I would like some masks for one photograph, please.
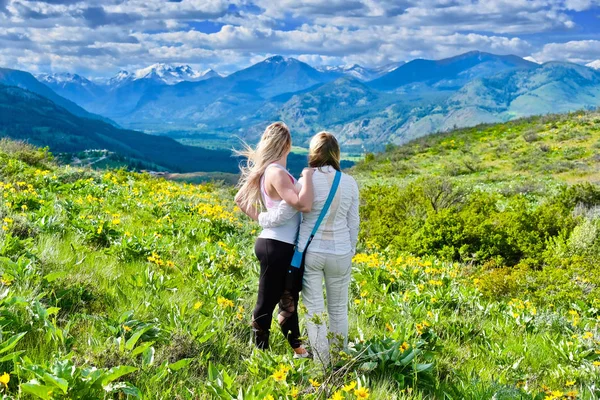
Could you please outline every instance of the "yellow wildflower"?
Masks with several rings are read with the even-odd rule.
[[[331,400],[343,400],[344,397],[343,396],[340,391],[336,391],[330,399]]]
[[[572,381],[567,381],[565,384],[565,386],[569,387],[574,385],[576,383],[573,379]]]
[[[586,332],[582,335],[583,340],[584,339],[589,339],[593,338],[593,336],[592,332],[588,332],[590,331]]]
[[[272,374],[272,377],[275,381],[280,382],[285,381],[286,379],[287,374],[285,370],[281,369],[277,370]]]
[[[200,309],[202,307],[203,303],[204,302],[198,301],[194,304],[193,308],[196,310]]]
[[[309,380],[310,384],[315,388],[317,388],[321,386],[321,384],[317,381],[312,379],[312,378],[310,379]]]
[[[7,389],[10,379],[10,375],[8,373],[4,372],[0,377],[0,383],[4,385]]]
[[[357,383],[358,382],[354,381],[344,386],[342,390],[346,392],[350,392],[352,390],[356,387]]]
[[[299,390],[295,387],[291,389],[290,395],[292,398],[296,398],[298,396],[299,392]]]
[[[132,328],[126,325],[124,325],[122,326],[126,333],[127,332],[128,332],[132,330]]]
[[[369,392],[368,388],[367,388],[362,387],[355,390],[354,393],[357,399],[367,399],[369,396]]]
[[[233,307],[234,305],[234,303],[232,301],[221,296],[220,295],[217,299],[217,303],[224,308]]]

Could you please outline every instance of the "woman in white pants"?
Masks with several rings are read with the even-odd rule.
[[[342,174],[339,186],[329,209],[310,245],[306,251],[302,295],[302,299],[307,309],[307,327],[309,341],[316,358],[327,366],[330,361],[330,345],[346,348],[348,333],[348,292],[351,275],[352,260],[356,247],[359,225],[359,191],[355,180],[347,174]],[[314,198],[311,212],[304,213],[299,233],[298,246],[300,251],[304,251],[305,246],[329,194],[336,170],[340,171],[340,149],[337,141],[331,133],[321,132],[311,139],[309,151],[309,166],[316,169],[312,177]],[[289,207],[284,207],[259,215],[259,221],[263,227],[277,225],[292,217],[295,212]],[[329,318],[329,330],[324,320],[325,304],[323,290],[323,280],[327,295],[327,311]]]

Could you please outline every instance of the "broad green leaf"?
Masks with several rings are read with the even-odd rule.
[[[366,371],[370,371],[374,370],[377,366],[378,365],[377,362],[364,362],[360,367],[361,370]]]
[[[142,364],[144,367],[151,366],[154,362],[154,357],[155,351],[154,347],[148,347],[150,348],[146,349],[142,355]]]
[[[433,363],[430,363],[426,364],[418,364],[415,366],[415,370],[417,373],[420,372],[425,371],[429,369],[433,366]]]
[[[0,363],[3,362],[10,361],[8,360],[13,360],[18,356],[26,352],[24,351],[26,350],[21,350],[19,351],[13,352],[4,356],[0,358]]]
[[[0,354],[7,352],[14,348],[21,339],[25,336],[27,332],[23,332],[18,334],[14,335],[0,345]]]
[[[19,385],[22,392],[36,396],[41,399],[48,400],[52,399],[52,387],[42,385],[35,381],[30,382]]]
[[[144,352],[151,346],[156,342],[152,341],[150,342],[146,342],[136,347],[131,353],[132,356],[136,356]]]
[[[54,386],[58,388],[65,394],[67,393],[68,387],[68,382],[64,379],[54,376],[48,373],[43,374],[43,379],[46,384]]]
[[[193,358],[186,358],[179,360],[176,362],[168,365],[169,370],[177,371],[183,368],[188,366],[193,360]]]
[[[211,361],[210,363],[209,361],[208,372],[208,377],[209,381],[216,381],[219,376],[220,375],[218,370]]]
[[[55,272],[47,274],[44,278],[48,283],[52,282],[57,279],[61,278],[67,275],[69,273],[65,271],[57,271],[59,272]]]
[[[136,387],[132,385],[126,383],[121,389],[121,391],[125,394],[129,396],[132,396],[136,398],[142,398],[142,394],[140,390]]]
[[[125,349],[128,350],[132,350],[135,346],[135,345],[141,336],[149,330],[152,328],[150,327],[145,327],[134,332],[131,336],[127,341],[125,345]]]
[[[106,385],[123,376],[138,370],[139,369],[134,367],[128,366],[118,366],[112,368],[106,373],[101,382],[102,386],[106,386]]]
[[[48,316],[52,315],[56,315],[60,310],[60,308],[58,307],[48,307],[46,311]]]

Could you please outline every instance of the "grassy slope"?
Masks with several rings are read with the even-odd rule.
[[[533,117],[500,124],[478,126],[425,137],[400,147],[393,147],[357,165],[353,172],[365,183],[370,184],[375,182],[401,184],[423,175],[447,176],[469,184],[489,184],[495,187],[510,185],[516,181],[526,181],[531,178],[547,178],[567,183],[584,182],[600,182],[600,113],[580,113],[564,115]]]
[[[297,388],[302,399],[328,398],[345,384],[358,380],[377,399],[468,398],[543,398],[549,389],[556,391],[553,398],[595,398],[593,383],[598,381],[598,349],[597,302],[583,298],[580,305],[554,305],[483,298],[467,269],[458,264],[372,251],[356,256],[351,287],[350,338],[353,343],[386,337],[409,346],[400,357],[409,356],[416,347],[425,350],[414,359],[421,363],[434,361],[433,380],[422,377],[411,383],[411,363],[407,369],[380,361],[371,373],[354,366],[342,377],[326,376],[310,361],[292,360],[280,333],[273,333],[273,350],[267,354],[251,350],[249,320],[255,294],[258,269],[252,245],[257,228],[233,209],[231,189],[212,186],[189,186],[141,175],[56,167],[40,153],[7,141],[0,143],[0,255],[3,339],[25,331],[16,347],[1,354],[13,354],[0,362],[0,371],[12,374],[6,391],[17,398],[30,398],[22,393],[39,388],[40,396],[64,397],[61,390],[68,390],[67,397],[102,398],[104,391],[72,377],[69,368],[50,368],[63,360],[73,360],[76,374],[90,367],[109,368],[126,365],[137,368],[122,376],[120,383],[128,382],[150,399],[235,398],[240,390],[244,399],[290,398]],[[441,146],[439,155],[416,152],[405,164],[413,169],[412,174],[400,173],[394,180],[410,179],[415,172],[436,167],[435,157],[453,160],[450,156],[459,150]],[[385,162],[357,167],[362,176],[404,171],[405,167]],[[513,168],[512,162],[491,159],[490,176]],[[271,375],[283,365],[292,368],[279,383]],[[473,146],[500,145],[500,131],[494,141],[473,140]],[[326,383],[316,392],[308,379]],[[468,176],[477,182],[488,171]],[[356,398],[354,392],[341,392],[343,398]],[[465,130],[453,140],[468,140]],[[580,124],[576,118],[563,124]],[[124,388],[129,393],[138,393],[131,387]],[[452,140],[449,136],[430,140]]]

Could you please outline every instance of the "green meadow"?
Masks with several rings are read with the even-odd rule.
[[[271,350],[266,352],[253,349],[250,322],[259,273],[252,246],[259,227],[240,213],[233,204],[234,187],[223,183],[188,184],[119,169],[99,170],[61,165],[45,150],[7,140],[0,141],[0,391],[5,399],[594,399],[600,397],[600,186],[600,114],[594,112],[533,118],[434,135],[366,158],[348,171],[359,179],[362,200],[360,246],[354,260],[350,297],[350,347],[334,350],[335,370],[324,370],[311,360],[295,360],[274,323]]]

